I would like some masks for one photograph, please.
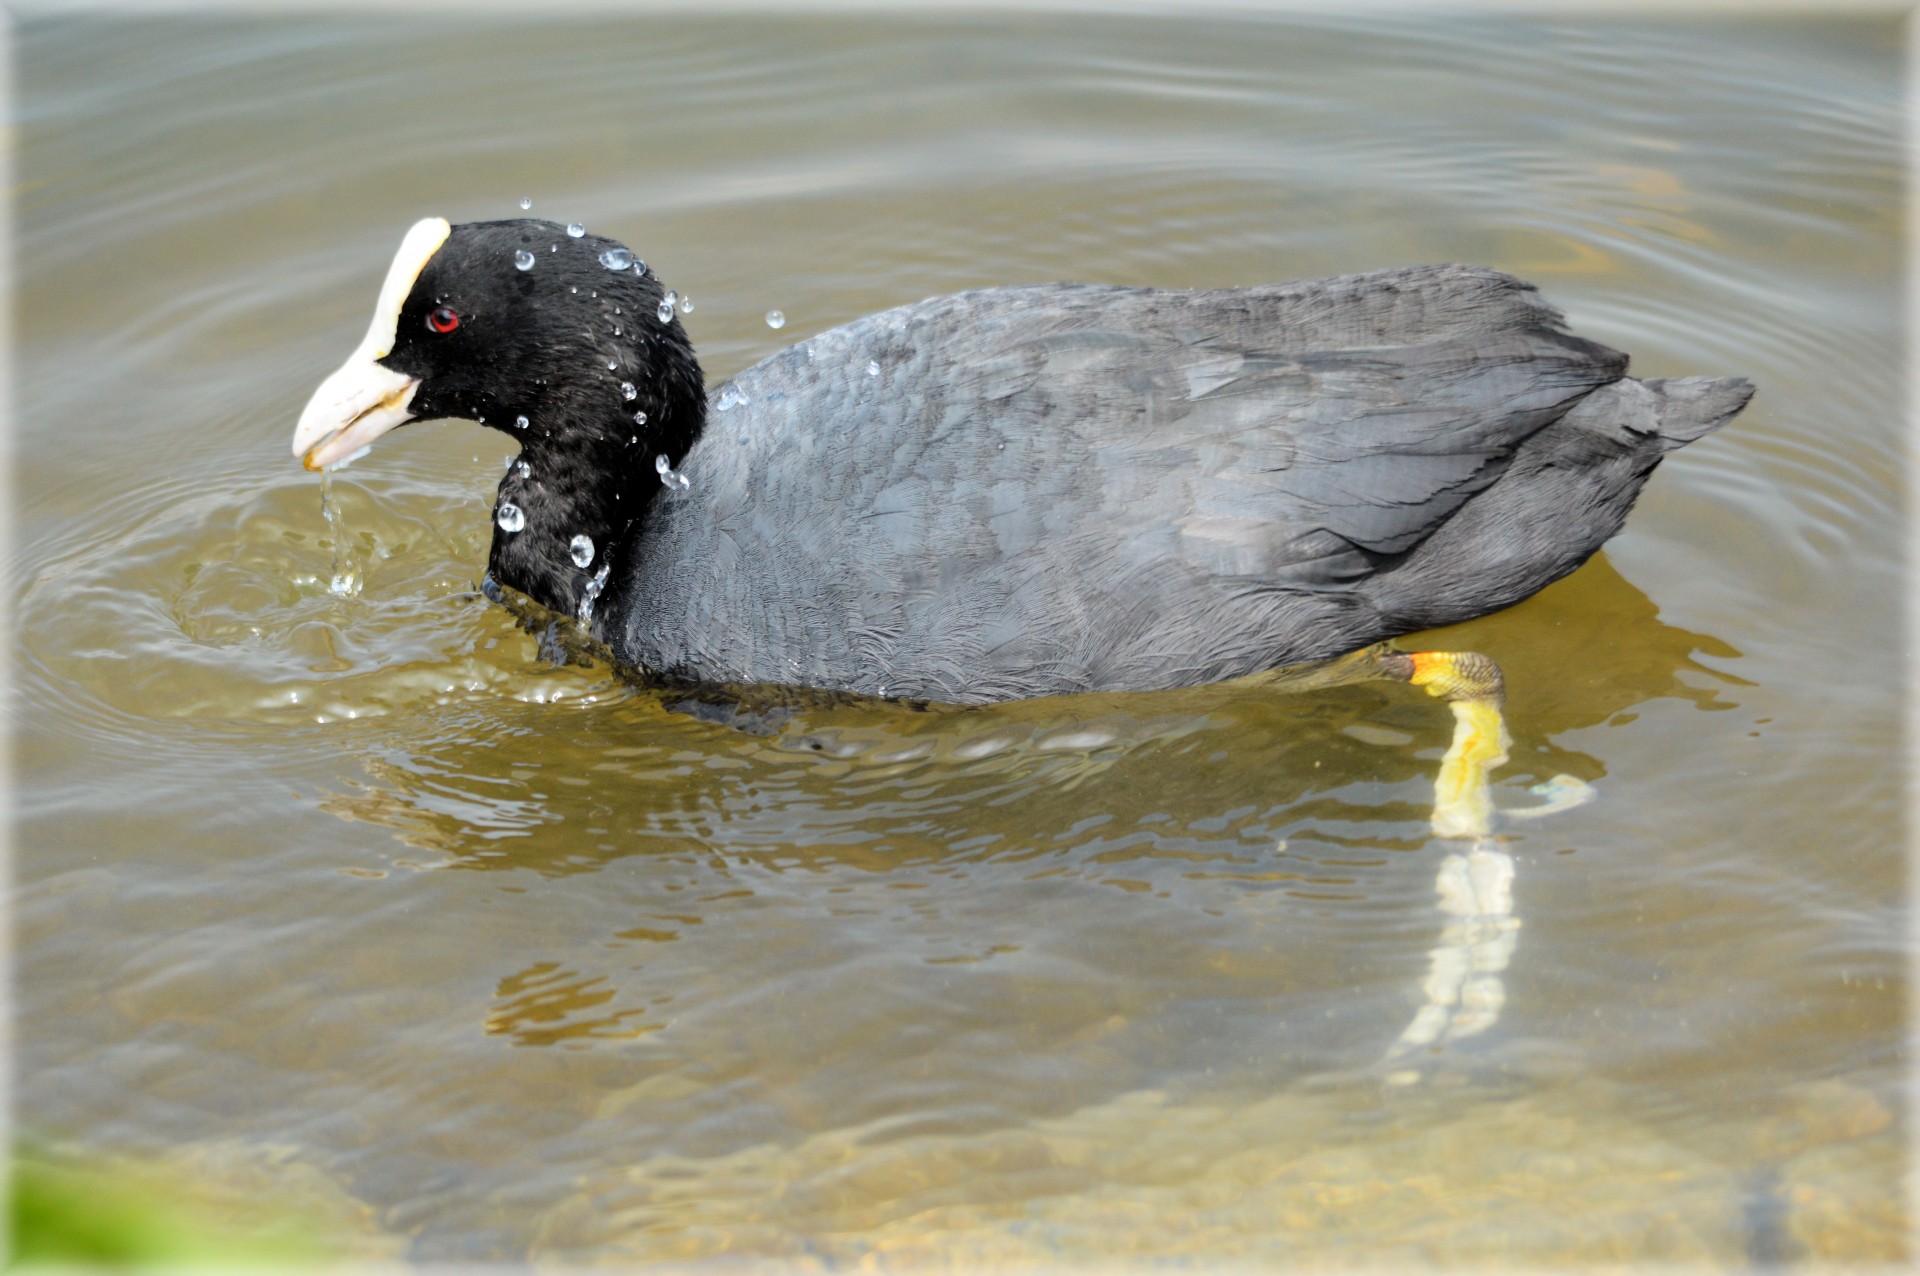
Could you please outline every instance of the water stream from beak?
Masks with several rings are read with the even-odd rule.
[[[342,508],[334,498],[330,471],[323,469],[320,473],[321,508],[332,537],[333,561],[329,589],[334,595],[344,597],[358,596],[363,582],[351,555],[350,536],[345,527]]]

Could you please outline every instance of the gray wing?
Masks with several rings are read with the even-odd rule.
[[[929,300],[831,330],[752,368],[716,391],[705,435],[682,465],[694,487],[658,505],[634,568],[623,655],[655,668],[722,680],[792,682],[964,702],[1095,688],[1183,685],[1332,653],[1370,640],[1366,599],[1353,586],[1424,540],[1469,498],[1498,479],[1517,447],[1591,389],[1623,375],[1624,356],[1558,332],[1559,318],[1528,285],[1490,271],[1446,266],[1256,289],[1185,293],[1065,285],[988,290]]]

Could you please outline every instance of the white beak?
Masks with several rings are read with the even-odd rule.
[[[344,364],[319,385],[301,414],[293,437],[292,451],[310,471],[342,466],[363,453],[380,436],[413,418],[409,408],[420,381],[384,367],[378,361],[392,351],[400,311],[425,265],[450,234],[450,223],[438,217],[418,221],[407,233],[383,283],[372,322],[364,339]]]
[[[420,382],[357,356],[321,382],[301,415],[293,439],[293,451],[310,471],[338,467],[363,453],[381,435],[411,419],[410,404]]]

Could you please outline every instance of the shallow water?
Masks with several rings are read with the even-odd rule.
[[[412,1257],[1037,1263],[1174,1255],[1257,1262],[1898,1261],[1905,1255],[1906,889],[1898,760],[1902,518],[1900,29],[1895,21],[1361,20],[870,15],[537,22],[70,18],[19,24],[14,466],[16,1123],[38,1139],[306,1201],[349,1252]],[[1506,667],[1515,750],[1496,782],[1503,806],[1558,771],[1595,784],[1594,803],[1507,832],[1519,936],[1492,1028],[1412,1057],[1412,1084],[1389,1084],[1382,1057],[1412,1017],[1444,926],[1425,811],[1448,720],[1425,698],[1380,685],[1276,697],[1227,688],[928,712],[864,704],[713,722],[591,666],[553,667],[512,618],[477,595],[505,438],[466,424],[411,428],[334,481],[335,524],[287,444],[305,395],[355,345],[397,237],[415,217],[514,217],[523,194],[544,215],[622,238],[699,307],[685,319],[714,380],[841,320],[957,287],[1056,279],[1211,287],[1446,259],[1485,262],[1537,280],[1584,334],[1633,352],[1639,375],[1751,374],[1761,394],[1734,426],[1670,459],[1606,554],[1520,608],[1408,644],[1485,650]]]

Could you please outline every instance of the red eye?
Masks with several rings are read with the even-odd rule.
[[[460,316],[451,308],[441,307],[432,311],[427,317],[427,324],[432,331],[443,334],[453,331],[460,325]]]

